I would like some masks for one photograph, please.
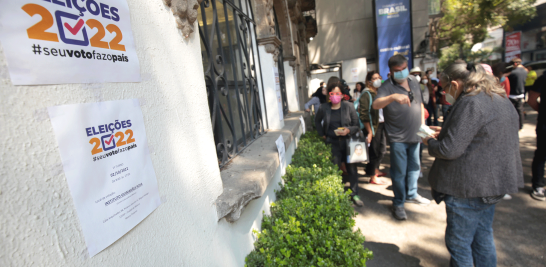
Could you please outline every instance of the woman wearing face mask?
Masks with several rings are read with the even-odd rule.
[[[357,82],[353,93],[354,96],[353,101],[358,101],[361,95],[361,93],[364,89],[365,87],[364,83],[360,82]]]
[[[376,110],[371,107],[373,102],[377,95],[377,91],[382,83],[380,74],[376,71],[369,71],[366,77],[366,89],[363,91],[359,101],[358,112],[360,120],[364,125],[367,136],[367,141],[370,145],[369,153],[370,161],[366,167],[366,173],[371,175],[369,183],[381,185],[387,184],[381,180],[378,177],[387,175],[379,171],[379,167],[383,157],[386,152],[386,134],[384,128],[384,120],[382,112],[382,109]]]
[[[310,112],[310,107],[313,106],[314,108],[315,113],[317,112],[321,104],[326,103],[326,98],[327,92],[326,87],[324,82],[323,81],[324,87],[320,88],[312,95],[310,100],[305,104],[305,111]]]
[[[323,137],[325,141],[331,145],[333,160],[342,170],[342,165],[345,165],[349,182],[350,182],[351,196],[354,203],[358,206],[364,206],[358,195],[358,177],[356,164],[351,164],[347,163],[347,139],[350,135],[359,131],[359,121],[354,108],[353,104],[347,101],[342,101],[343,95],[340,83],[329,82],[327,89],[329,99],[329,103],[322,104],[315,117],[315,124],[318,134]],[[341,130],[336,134],[335,130]]]
[[[438,126],[438,120],[436,104],[436,93],[434,89],[434,87],[428,76],[424,76],[421,82],[421,83],[425,85],[425,90],[428,90],[428,102],[425,106],[429,114],[429,116],[426,121],[426,124],[430,126],[431,125]],[[424,93],[422,97],[425,97]],[[431,118],[434,117],[434,119]]]
[[[446,91],[446,100],[453,104],[450,114],[445,119],[442,127],[432,127],[438,132],[422,140],[428,145],[429,153],[435,160],[429,175],[429,180],[436,203],[445,202],[447,217],[447,225],[445,237],[445,243],[451,255],[451,266],[496,266],[496,252],[492,228],[495,208],[495,204],[506,194],[518,192],[518,187],[523,187],[523,173],[519,149],[518,126],[519,119],[517,113],[494,77],[486,74],[483,68],[479,65],[457,61],[446,68],[439,78]]]

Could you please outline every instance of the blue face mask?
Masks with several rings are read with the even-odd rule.
[[[394,79],[398,82],[403,82],[409,76],[409,72],[408,68],[405,68],[404,70],[396,72],[394,72]]]
[[[506,77],[503,76],[500,81],[500,83],[504,82]]]

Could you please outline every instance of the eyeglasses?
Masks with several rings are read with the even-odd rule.
[[[340,92],[330,92],[329,95],[332,96],[339,96],[343,94]]]
[[[412,91],[410,91],[409,90],[408,95],[410,102],[413,102],[414,98],[414,95]]]

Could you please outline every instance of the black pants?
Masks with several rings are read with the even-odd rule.
[[[537,148],[535,152],[532,164],[532,183],[533,189],[540,187],[544,187],[545,185],[544,171],[546,159],[546,125],[538,122],[536,131],[537,135]]]
[[[519,117],[519,129],[522,129],[523,125],[524,116],[523,109],[523,99],[519,98],[518,99],[514,99],[510,98],[511,103],[513,104],[516,109],[517,112]]]
[[[384,156],[386,153],[387,140],[386,139],[386,132],[384,127],[384,123],[379,123],[377,131],[372,139],[369,149],[369,153],[370,161],[366,167],[366,173],[371,176],[375,174],[375,170],[378,169]]]
[[[434,104],[430,103],[426,105],[426,108],[429,114],[429,116],[426,121],[428,126],[437,126],[439,125],[438,118],[438,108],[434,108]],[[434,119],[431,118],[434,117]]]
[[[327,137],[327,143],[331,144],[331,150],[334,164],[336,164],[341,168],[341,163],[345,163],[348,175],[345,177],[350,182],[351,196],[358,195],[358,179],[357,164],[351,164],[347,163],[347,143],[346,138],[342,137],[335,137],[337,138]]]

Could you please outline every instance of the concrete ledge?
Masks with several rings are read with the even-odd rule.
[[[299,119],[305,113],[301,112],[293,112],[286,116],[284,120],[285,126],[280,130],[271,130],[255,141],[240,154],[235,158],[221,171],[221,175],[223,186],[223,193],[219,196],[215,202],[217,211],[218,219],[226,218],[227,221],[232,222],[237,221],[240,217],[246,205],[252,200],[261,197],[280,166],[277,149],[275,142],[278,138],[280,133],[282,134],[286,149],[299,137],[301,123]],[[286,162],[290,162],[288,158]]]

